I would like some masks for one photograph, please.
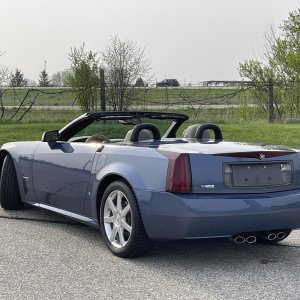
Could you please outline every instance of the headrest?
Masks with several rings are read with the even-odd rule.
[[[148,129],[143,129],[139,132],[138,141],[140,141],[152,139],[152,136]],[[132,129],[128,131],[125,138],[125,141],[130,141],[132,135],[133,129]]]
[[[203,141],[207,141],[210,139],[209,130],[213,130],[215,137],[215,142],[219,142],[223,140],[221,129],[216,125],[207,123],[209,124],[195,124],[188,127],[183,133],[183,138],[193,138],[198,139]]]
[[[141,141],[139,140],[151,139],[151,133],[152,135],[152,139],[155,140],[160,140],[161,138],[160,132],[159,131],[157,127],[153,124],[152,124],[142,123],[144,124],[139,124],[135,126],[132,130],[128,131],[125,138],[125,141],[136,142]],[[141,137],[140,135],[141,133]],[[149,137],[150,135],[150,139]]]

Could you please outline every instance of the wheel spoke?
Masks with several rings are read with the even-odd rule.
[[[121,216],[124,217],[126,216],[129,211],[130,213],[131,208],[130,210],[130,205],[128,204],[121,212]]]
[[[115,240],[115,238],[117,233],[117,229],[114,225],[113,227],[113,230],[112,230],[110,238],[109,237],[110,242],[116,241]]]
[[[121,212],[122,208],[122,194],[119,190],[117,193],[117,211],[120,212]]]
[[[122,228],[120,226],[118,229],[119,242],[121,247],[123,247],[125,243],[123,232]]]
[[[130,233],[131,233],[132,228],[128,223],[127,224],[125,220],[122,220],[121,223],[122,227],[127,231]]]
[[[107,200],[109,206],[113,213],[116,212],[117,209],[113,202],[113,198],[112,197],[108,197]]]
[[[104,217],[104,223],[113,223],[114,219],[113,216],[108,216]]]

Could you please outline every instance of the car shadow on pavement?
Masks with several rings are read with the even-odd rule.
[[[125,259],[114,256],[107,248],[99,229],[86,226],[48,211],[31,207],[27,207],[21,211],[9,212],[0,209],[0,221],[4,226],[2,241],[7,246],[2,248],[2,256],[6,253],[11,247],[20,251],[12,250],[12,256],[3,256],[7,258],[2,261],[3,267],[10,276],[14,276],[15,272],[9,273],[8,265],[11,260],[17,268],[30,269],[33,277],[45,268],[46,272],[45,278],[72,278],[83,290],[82,279],[87,289],[91,284],[90,293],[96,287],[106,290],[107,295],[114,295],[116,290],[127,291],[131,296],[122,299],[298,299],[299,293],[298,288],[300,264],[300,231],[295,231],[285,240],[275,245],[253,244],[236,244],[226,239],[209,239],[176,241],[160,243],[156,243],[152,250],[144,256],[130,259]],[[21,256],[17,265],[13,260]],[[118,293],[118,297],[108,299],[121,299]],[[44,286],[49,285],[50,279]],[[23,280],[28,276],[22,276]],[[80,280],[76,281],[77,275]]]
[[[169,259],[174,265],[174,261],[178,264],[191,262],[191,266],[195,265],[198,261],[202,266],[206,264],[210,265],[214,262],[230,263],[239,261],[248,264],[255,262],[266,264],[279,262],[286,259],[293,260],[295,250],[300,253],[300,240],[299,235],[300,231],[294,231],[287,239],[275,245],[257,244],[236,244],[224,238],[212,239],[186,240],[156,243],[152,250],[146,255],[132,260],[139,264],[148,263],[155,259],[156,263],[160,261],[166,263]],[[26,205],[24,209],[17,211],[6,211],[0,208],[0,218],[27,221],[31,222],[52,223],[52,226],[61,225],[58,229],[67,232],[81,239],[85,239],[88,243],[107,250],[103,239],[100,230],[82,224],[75,221],[52,212]]]

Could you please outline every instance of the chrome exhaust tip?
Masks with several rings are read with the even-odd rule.
[[[277,238],[277,239],[281,240],[281,239],[285,238],[286,234],[283,232],[278,232],[276,236]]]
[[[264,239],[268,240],[273,241],[277,238],[277,234],[273,232],[270,233],[266,232],[265,235],[260,236]]]
[[[246,240],[247,243],[251,244],[255,243],[257,239],[255,238],[257,237],[251,235],[247,237]]]
[[[267,237],[268,240],[272,241],[276,239],[277,237],[278,236],[274,233],[270,233]]]
[[[236,244],[240,244],[245,243],[246,240],[245,237],[238,235],[236,236],[231,238],[231,240],[233,240]]]

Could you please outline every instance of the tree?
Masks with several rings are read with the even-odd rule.
[[[8,68],[4,66],[0,66],[0,86],[2,86],[6,84],[8,82],[9,78],[9,70]]]
[[[36,87],[37,85],[35,81],[30,79],[27,79],[27,86],[30,87]]]
[[[136,81],[134,86],[137,87],[145,87],[145,85],[143,80],[140,76]]]
[[[0,86],[4,85],[8,81],[9,77],[9,71],[7,67],[0,65]],[[5,53],[2,51],[0,51],[0,57]]]
[[[118,36],[111,37],[111,43],[107,46],[106,51],[102,53],[102,57],[106,73],[106,82],[108,86],[107,90],[109,95],[113,109],[124,110],[128,109],[132,102],[136,97],[137,93],[140,93],[140,90],[134,88],[135,83],[139,78],[141,79],[147,76],[150,70],[150,62],[145,56],[145,49],[140,47],[134,42],[127,40],[124,41],[120,40]]]
[[[267,86],[269,78],[272,78],[274,83],[274,94],[275,116],[279,119],[285,116],[286,114],[295,112],[300,113],[300,7],[297,10],[290,12],[287,20],[284,20],[280,28],[280,34],[276,34],[273,28],[266,38],[265,52],[263,57],[263,61],[253,60],[247,60],[239,65],[239,71],[241,76],[249,78],[255,85],[255,94],[257,101],[261,108],[267,110],[268,105],[267,94],[268,90]]]
[[[48,74],[45,69],[44,71],[43,69],[43,72],[42,70],[39,76],[39,82],[38,86],[41,87],[48,87],[50,86],[50,82]]]
[[[28,81],[26,80],[28,79],[24,78],[24,74],[18,69],[16,69],[14,73],[11,75],[10,82],[10,86],[15,87],[22,87],[27,86]]]
[[[24,78],[23,74],[18,70],[12,75],[7,67],[0,66],[0,122],[5,121],[9,121],[14,120],[21,121],[25,115],[29,112],[34,104],[37,97],[39,93],[38,92],[32,97],[30,97],[30,89],[24,94],[21,90],[21,94],[17,95],[17,91],[14,91],[14,96],[18,103],[15,108],[11,109],[7,109],[4,104],[4,94],[9,91],[6,89],[2,89],[1,87],[9,83],[13,80],[14,86],[25,84],[25,81],[30,81]],[[4,53],[0,51],[0,58]]]
[[[99,94],[99,87],[100,83],[99,74],[99,63],[98,54],[95,52],[85,50],[85,43],[79,49],[71,48],[71,53],[69,54],[69,58],[71,62],[71,66],[72,74],[68,78],[68,83],[72,88],[75,94],[75,98],[79,103],[83,112],[96,111],[98,106]]]
[[[58,87],[64,87],[68,85],[68,79],[70,76],[72,72],[70,69],[66,69],[68,70],[60,71],[59,71],[55,73],[51,76],[51,82],[53,86]]]
[[[4,117],[6,109],[5,108],[3,101],[3,96],[6,90],[1,87],[8,83],[10,73],[8,68],[4,66],[0,65],[0,119],[1,121]],[[0,51],[0,57],[5,53],[1,51]]]

